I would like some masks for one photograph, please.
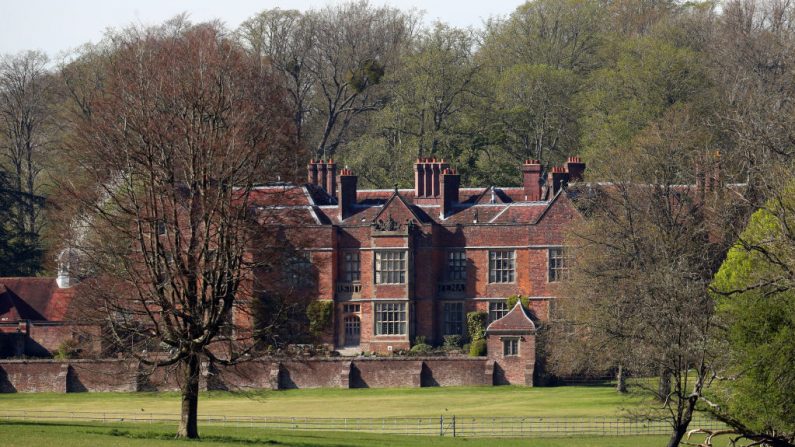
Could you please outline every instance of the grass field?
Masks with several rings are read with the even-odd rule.
[[[201,394],[198,411],[204,415],[250,416],[362,417],[436,416],[453,414],[460,416],[616,417],[621,414],[622,409],[637,405],[639,399],[619,395],[611,387],[579,386],[544,388],[506,387],[474,387],[395,389],[333,389],[266,391],[251,393],[210,392]],[[134,411],[178,414],[180,401],[177,393],[20,393],[16,394],[0,394],[0,407],[21,410],[90,411],[125,412]]]
[[[243,428],[233,430],[217,427],[200,429],[202,438],[198,445],[210,447],[256,446],[293,446],[297,447],[318,446],[351,447],[382,446],[408,447],[417,446],[436,446],[440,447],[455,446],[478,447],[502,446],[555,447],[649,447],[665,445],[666,437],[644,436],[560,438],[521,440],[511,439],[474,439],[377,435],[371,434],[328,432],[293,432],[267,431]],[[175,447],[197,445],[196,441],[179,441],[172,439],[176,427],[167,425],[127,424],[106,425],[10,423],[0,422],[0,442],[5,447],[51,446],[68,447],[101,446],[136,447]]]
[[[252,393],[211,392],[202,394],[199,407],[201,415],[252,416],[367,417],[374,418],[408,416],[424,417],[459,416],[584,417],[614,417],[622,415],[622,410],[639,405],[638,397],[618,395],[610,386],[568,386],[547,388],[499,387],[426,388],[416,389],[365,389],[345,390],[335,389],[268,391]],[[637,447],[666,445],[667,436],[583,436],[574,438],[486,439],[391,435],[361,433],[284,431],[261,428],[206,426],[200,425],[201,445],[212,446],[264,445],[287,446],[430,446]],[[0,445],[7,447],[40,445],[61,447],[84,446],[161,446],[178,447],[189,442],[173,440],[175,426],[164,423],[20,422],[0,421]],[[28,410],[68,412],[136,412],[178,414],[179,398],[178,393],[69,393],[0,394],[0,409],[19,411]]]

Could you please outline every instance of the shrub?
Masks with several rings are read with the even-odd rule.
[[[319,335],[330,327],[332,318],[333,305],[333,301],[317,300],[318,301],[313,301],[307,305],[306,312],[309,322],[309,331],[315,336]]]
[[[63,360],[77,358],[80,352],[77,340],[71,339],[67,339],[62,342],[58,347],[56,352],[54,356],[57,359]]]
[[[486,324],[488,317],[488,312],[479,312],[475,311],[467,313],[467,331],[471,341],[484,339],[485,335]]]
[[[444,335],[444,341],[443,346],[445,350],[455,350],[459,349],[461,345],[462,339],[461,335]]]
[[[410,350],[410,353],[417,355],[423,355],[431,353],[433,349],[430,345],[426,343],[426,336],[417,336],[415,339],[415,343]]]
[[[473,340],[470,346],[469,352],[469,356],[474,357],[485,356],[487,352],[487,345],[485,339]]]
[[[509,310],[515,306],[517,301],[521,300],[522,305],[526,310],[529,305],[529,298],[525,296],[519,295],[511,295],[506,300],[507,306]]]

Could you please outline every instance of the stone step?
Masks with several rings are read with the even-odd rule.
[[[357,356],[361,354],[361,349],[357,346],[352,346],[354,347],[349,347],[339,348],[336,350],[340,355],[341,356]]]

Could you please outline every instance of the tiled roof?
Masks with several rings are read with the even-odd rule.
[[[35,321],[61,321],[65,319],[66,313],[74,295],[74,289],[59,289],[54,278],[0,278],[0,320],[5,319],[9,321],[24,319]]]
[[[490,324],[486,330],[486,334],[524,334],[534,332],[536,328],[533,322],[526,313],[520,299],[517,302],[511,310],[506,315]]]
[[[340,221],[335,199],[328,196],[323,189],[312,185],[281,184],[258,187],[252,191],[251,200],[260,224],[293,225],[328,225],[333,223],[347,225],[365,225],[375,222],[384,211],[393,206],[392,202],[399,202],[407,208],[411,219],[420,224],[436,223],[447,225],[486,224],[536,224],[555,200],[532,202],[525,201],[522,187],[500,188],[496,187],[480,188],[460,188],[457,202],[443,219],[440,215],[441,206],[433,201],[415,204],[415,190],[409,189],[390,189],[368,190],[357,190],[357,201],[344,221]]]

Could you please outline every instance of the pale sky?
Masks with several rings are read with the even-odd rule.
[[[303,10],[322,7],[330,3],[340,3],[334,0],[109,0],[0,0],[0,54],[15,53],[25,50],[37,49],[46,53],[52,58],[90,41],[95,43],[101,39],[105,29],[123,27],[130,24],[149,25],[158,24],[182,12],[188,12],[193,23],[219,18],[230,28],[236,28],[241,22],[262,10],[276,7]],[[485,20],[493,16],[504,16],[510,14],[524,0],[435,0],[431,1],[411,0],[370,0],[373,5],[387,4],[402,9],[414,8],[425,11],[425,21],[429,23],[438,20],[454,25],[480,27]]]

